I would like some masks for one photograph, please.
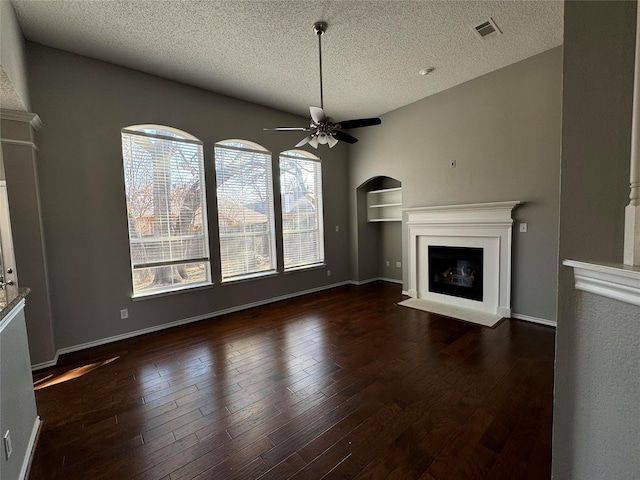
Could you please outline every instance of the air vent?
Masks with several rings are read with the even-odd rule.
[[[496,36],[502,33],[492,18],[473,27],[476,34],[480,39],[484,40],[490,37]]]

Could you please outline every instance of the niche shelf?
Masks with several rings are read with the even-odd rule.
[[[367,222],[373,222],[402,221],[402,187],[376,190],[367,192]]]

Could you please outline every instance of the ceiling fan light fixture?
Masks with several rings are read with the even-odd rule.
[[[296,147],[300,147],[308,144],[315,149],[320,145],[329,145],[329,149],[333,147],[340,141],[352,144],[358,141],[356,138],[342,131],[342,129],[358,128],[376,125],[380,125],[382,121],[378,118],[371,118],[351,120],[336,123],[332,117],[327,116],[324,110],[323,91],[322,58],[322,45],[321,38],[327,30],[327,22],[315,22],[313,28],[314,32],[318,38],[318,48],[320,87],[320,106],[309,106],[311,121],[310,126],[305,128],[287,127],[279,127],[265,130],[296,131],[305,131],[311,133],[297,144]]]

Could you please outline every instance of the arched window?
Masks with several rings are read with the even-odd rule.
[[[244,140],[226,140],[215,144],[215,161],[219,227],[222,282],[271,274],[276,271],[273,185],[272,176],[272,158],[271,153],[258,144]]]
[[[191,135],[171,127],[156,125],[134,125],[121,130],[131,259],[134,297],[179,290],[211,283],[203,155],[202,142]]]
[[[301,150],[290,150],[281,153],[279,159],[282,208],[283,241],[284,271],[311,267],[324,264],[324,241],[321,163],[319,158],[308,152]]]

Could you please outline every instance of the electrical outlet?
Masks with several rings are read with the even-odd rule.
[[[129,317],[128,310],[129,309],[121,309],[120,311],[120,315],[121,319],[127,319]]]
[[[456,168],[457,164],[456,160],[451,160],[450,163],[450,168]]]
[[[397,268],[401,268],[401,262],[396,262],[396,266]]]
[[[8,461],[12,453],[12,445],[11,441],[10,432],[11,431],[7,430],[3,438],[4,447],[5,455],[5,459]]]
[[[339,225],[336,225],[335,227],[335,231],[338,232],[339,232]]]
[[[330,278],[331,274],[331,270],[327,270],[327,276],[329,276]]]
[[[519,226],[519,230],[521,233],[525,233],[529,230],[528,229],[527,223],[520,223]]]
[[[389,267],[390,265],[390,263],[387,259],[386,264],[386,266]]]

